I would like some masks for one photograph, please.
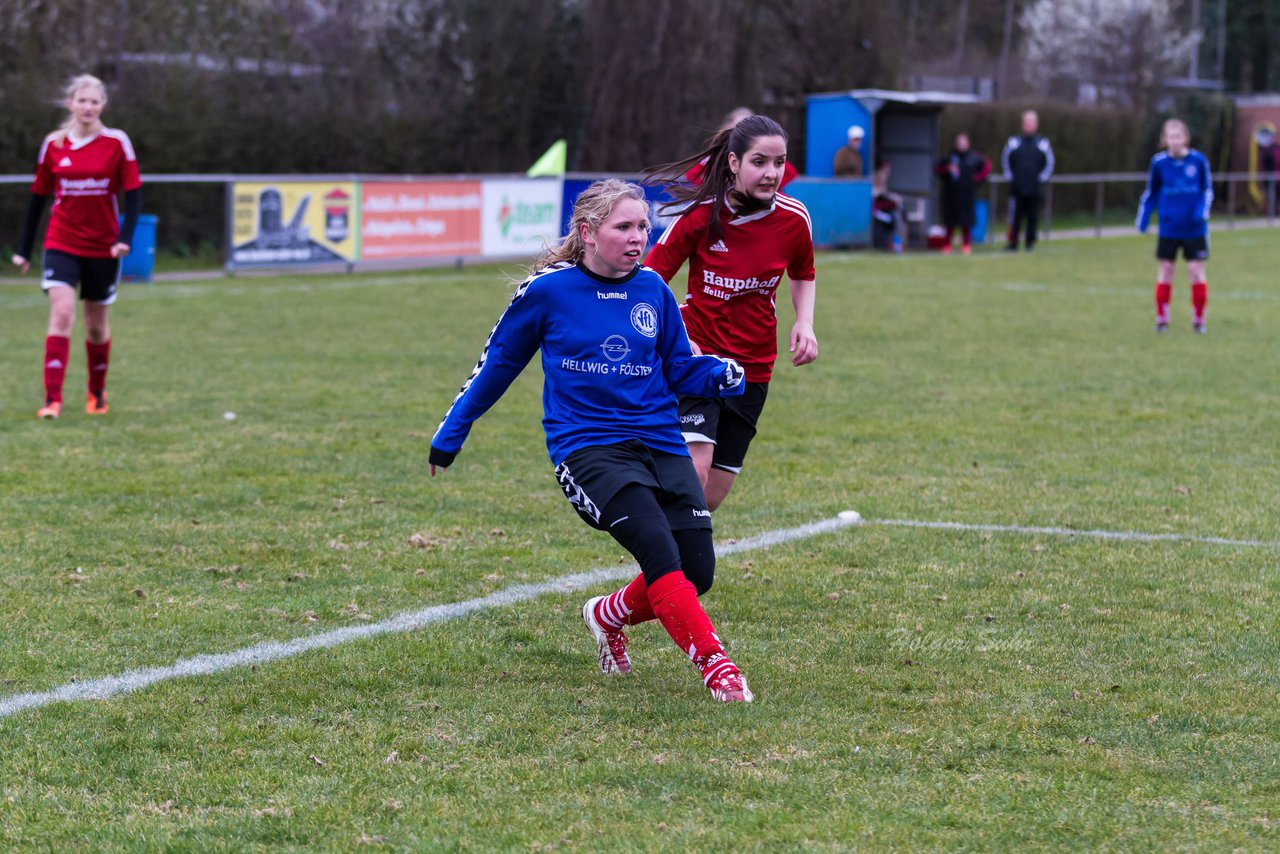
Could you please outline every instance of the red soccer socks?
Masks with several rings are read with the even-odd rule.
[[[90,395],[101,396],[105,389],[105,384],[110,355],[111,343],[110,339],[98,344],[86,339],[85,343],[88,369],[88,391]]]
[[[643,574],[639,574],[628,585],[613,593],[600,599],[595,607],[594,616],[601,627],[607,630],[616,631],[627,625],[637,625],[654,619],[655,615],[649,597],[648,590]]]
[[[1157,282],[1155,286],[1155,298],[1157,331],[1167,328],[1169,320],[1169,306],[1172,294],[1172,283]]]
[[[676,570],[661,577],[648,588],[648,594],[654,614],[678,646],[692,659],[715,652],[723,653],[723,648],[711,622],[698,600],[696,590],[681,571]]]
[[[601,671],[605,673],[628,673],[631,668],[622,627],[656,618],[697,669],[714,699],[723,702],[752,702],[753,696],[741,672],[726,655],[712,623],[698,600],[696,589],[681,571],[676,570],[661,577],[651,585],[646,585],[643,575],[637,576],[630,584],[608,596],[591,599],[584,606],[584,620],[597,641]]]
[[[1207,282],[1192,283],[1191,289],[1193,310],[1193,325],[1198,331],[1202,331],[1205,323],[1205,311],[1207,303]]]
[[[62,391],[69,354],[69,338],[62,336],[48,335],[45,342],[44,373],[44,380],[46,404],[62,401]]]
[[[1192,282],[1191,289],[1191,298],[1193,310],[1193,318],[1192,327],[1195,332],[1205,332],[1205,312],[1207,304],[1207,295],[1208,287],[1207,282]],[[1158,282],[1155,287],[1156,323],[1156,331],[1163,331],[1168,328],[1169,318],[1169,308],[1172,296],[1172,285],[1168,283]]]

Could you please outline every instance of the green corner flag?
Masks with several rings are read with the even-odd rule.
[[[553,176],[563,176],[566,170],[566,163],[567,145],[566,140],[562,138],[554,142],[547,150],[527,171],[527,177]]]

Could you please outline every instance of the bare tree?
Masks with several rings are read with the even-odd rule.
[[[1157,87],[1166,76],[1187,67],[1190,55],[1198,43],[1199,27],[1185,31],[1173,14],[1169,0],[1034,0],[1021,16],[1029,81],[1047,88],[1054,79],[1065,79],[1096,86],[1099,100],[1143,107],[1148,106]]]
[[[1005,0],[1001,43],[998,66],[997,79],[997,92],[999,97],[1006,97],[1008,89],[1008,66],[1012,46],[1015,0]]]

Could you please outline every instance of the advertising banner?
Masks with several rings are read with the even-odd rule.
[[[562,181],[558,179],[494,179],[483,181],[482,194],[483,200],[481,238],[481,249],[483,256],[535,256],[546,243],[554,242],[560,235],[560,223],[562,196]]]
[[[478,256],[481,252],[481,216],[482,204],[481,181],[396,182],[362,181],[361,186],[361,260],[396,259],[448,256]]]
[[[353,182],[239,182],[232,184],[231,266],[263,266],[336,262],[352,263],[359,257],[358,196],[357,185]]]

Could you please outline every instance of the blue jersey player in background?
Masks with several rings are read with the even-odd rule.
[[[453,463],[475,421],[494,405],[537,352],[542,354],[544,430],[557,480],[574,509],[589,526],[607,531],[637,560],[642,573],[619,592],[587,601],[582,616],[597,645],[599,667],[605,674],[626,674],[631,668],[623,626],[657,619],[699,671],[714,700],[747,703],[754,699],[742,674],[728,656],[697,597],[711,587],[715,563],[710,512],[681,431],[677,394],[711,397],[740,395],[745,372],[734,360],[693,355],[675,297],[659,274],[641,265],[650,230],[649,205],[639,186],[610,178],[591,185],[575,202],[568,237],[540,257],[493,329],[478,362],[433,436],[429,458],[431,475]]]
[[[1146,233],[1153,209],[1157,213],[1159,228],[1156,256],[1159,264],[1155,295],[1157,332],[1167,331],[1177,253],[1180,247],[1187,264],[1193,304],[1193,331],[1204,334],[1207,297],[1206,262],[1209,256],[1208,235],[1208,220],[1213,198],[1213,190],[1208,161],[1202,153],[1189,147],[1190,135],[1186,124],[1177,118],[1164,122],[1160,143],[1167,149],[1152,158],[1146,190],[1141,198],[1137,226],[1140,232]]]

